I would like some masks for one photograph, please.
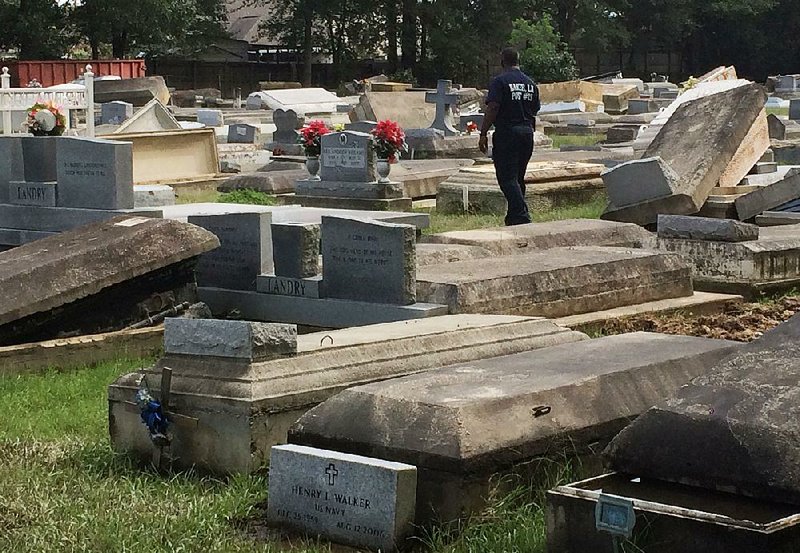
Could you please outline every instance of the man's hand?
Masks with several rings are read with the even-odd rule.
[[[479,139],[479,148],[482,153],[487,154],[488,152],[488,137],[485,135],[481,135]]]

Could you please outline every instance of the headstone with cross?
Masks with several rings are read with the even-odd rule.
[[[452,88],[452,81],[448,80],[439,80],[437,86],[437,92],[427,92],[425,99],[427,103],[432,103],[436,104],[436,115],[433,123],[430,128],[439,130],[444,132],[446,136],[454,136],[459,134],[453,124],[452,109],[452,105],[458,105],[458,95]]]

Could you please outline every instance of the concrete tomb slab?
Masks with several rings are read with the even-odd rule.
[[[550,248],[504,259],[492,258],[470,260],[420,268],[417,274],[417,296],[419,300],[447,305],[452,313],[472,312],[522,314],[555,317],[560,317],[671,298],[688,296],[692,294],[691,270],[687,263],[674,256],[664,256],[651,251],[596,247]]]
[[[484,315],[457,315],[322,332],[297,336],[297,355],[288,358],[291,332],[281,327],[276,335],[282,337],[274,359],[255,362],[217,355],[217,348],[230,348],[224,343],[228,321],[204,321],[206,339],[197,344],[191,333],[195,324],[177,318],[169,324],[186,327],[182,333],[201,349],[171,346],[153,368],[146,371],[148,388],[159,391],[162,367],[170,367],[173,371],[170,404],[174,412],[199,419],[196,428],[173,427],[172,454],[176,468],[195,466],[221,474],[254,472],[268,462],[270,447],[285,442],[287,430],[304,412],[347,387],[429,370],[446,365],[581,341],[588,337],[543,319]],[[113,448],[118,451],[127,451],[145,459],[151,459],[153,446],[137,411],[126,406],[134,398],[141,373],[135,372],[121,377],[109,387],[109,421]],[[269,354],[267,340],[257,351]],[[223,326],[216,332],[212,327],[215,322]]]
[[[431,235],[424,235],[421,239],[422,243],[459,245],[480,247],[490,251],[496,255],[509,255],[522,254],[554,248],[577,246],[614,246],[634,248],[648,247],[652,242],[652,235],[637,225],[589,219],[574,219],[542,223],[465,231],[454,231]]]
[[[270,471],[267,519],[271,524],[336,542],[376,551],[390,552],[398,550],[413,533],[417,482],[415,466],[302,446],[284,445],[273,447],[270,458]]]
[[[105,222],[95,223],[29,243],[0,254],[0,283],[5,292],[0,304],[0,345],[48,339],[65,332],[94,333],[120,329],[144,319],[149,315],[185,301],[196,301],[194,265],[198,256],[218,246],[219,242],[211,233],[197,227],[173,221],[125,216]]]
[[[633,333],[545,348],[540,350],[446,366],[433,371],[347,389],[304,414],[290,430],[289,443],[329,449],[412,464],[419,468],[417,523],[425,523],[438,516],[450,521],[483,505],[493,476],[539,456],[558,453],[560,444],[572,451],[581,450],[598,441],[605,442],[634,418],[735,349],[733,342],[699,338],[642,333]]]
[[[263,102],[269,109],[276,110],[281,109],[286,111],[293,110],[298,114],[315,113],[336,113],[338,105],[344,103],[343,99],[322,88],[301,88],[299,89],[290,89],[261,91],[259,95]]]
[[[146,208],[163,206],[168,205],[175,205],[176,201],[175,192],[172,187],[165,185],[136,185],[133,187],[134,199],[134,208]]]
[[[740,220],[749,220],[762,213],[778,207],[790,201],[800,198],[800,169],[790,169],[785,175],[783,179],[737,198],[734,203],[737,214]]]
[[[613,469],[636,476],[686,484],[706,489],[724,491],[773,502],[800,505],[800,481],[796,469],[800,457],[797,438],[798,389],[796,384],[800,376],[800,320],[797,316],[777,329],[775,334],[766,333],[764,343],[757,341],[742,347],[731,357],[718,363],[648,411],[616,437],[605,453]]]
[[[425,102],[426,92],[367,92],[359,98],[359,103],[350,114],[351,122],[362,121],[379,121],[390,119],[397,122],[403,129],[428,128],[434,120],[436,113],[436,106]]]
[[[120,101],[114,101],[101,104],[101,124],[119,125],[132,117],[134,112],[134,107],[131,103]]]
[[[732,220],[698,217],[667,215],[658,215],[658,237],[664,239],[676,239],[730,242],[743,242],[757,240],[759,236],[759,226],[753,225]]]
[[[696,289],[704,291],[743,294],[747,296],[757,296],[766,291],[788,290],[800,283],[800,224],[760,228],[758,239],[744,242],[727,242],[692,240],[672,238],[657,238],[657,249],[676,254],[692,265],[693,281]]]

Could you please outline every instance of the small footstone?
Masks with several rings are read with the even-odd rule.
[[[164,349],[166,354],[231,358],[255,362],[297,354],[297,327],[293,325],[227,320],[169,318],[165,320]]]
[[[759,239],[759,226],[728,219],[720,219],[701,217],[666,215],[658,215],[658,238],[667,238],[727,242],[743,242]]]
[[[286,445],[273,447],[271,452],[269,493],[267,518],[271,524],[287,527],[344,544],[387,552],[394,551],[412,534],[415,512],[417,477],[416,468],[410,465],[302,446]]]

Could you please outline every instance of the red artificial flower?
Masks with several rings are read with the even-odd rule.
[[[400,151],[406,151],[405,135],[403,129],[395,121],[388,120],[378,122],[376,126],[371,133],[374,139],[374,147],[379,157],[384,158],[392,162],[396,162]]]

